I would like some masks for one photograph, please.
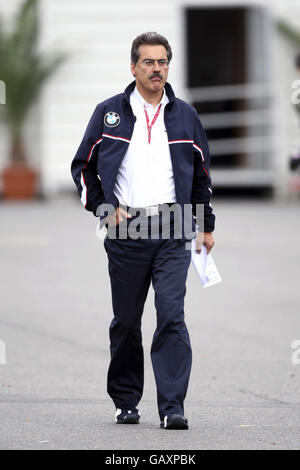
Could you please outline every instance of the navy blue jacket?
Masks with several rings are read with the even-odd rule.
[[[135,86],[135,80],[126,88],[125,92],[116,95],[98,104],[90,120],[82,141],[72,162],[71,172],[84,207],[98,217],[100,204],[107,203],[117,207],[119,202],[114,193],[114,188],[118,170],[128,148],[132,136],[136,118],[133,113],[130,103],[130,96]],[[215,218],[210,202],[211,195],[210,160],[207,138],[196,111],[192,106],[175,96],[170,83],[165,83],[165,90],[170,102],[165,106],[164,119],[168,137],[174,176],[176,200],[180,205],[188,204],[192,206],[193,215],[196,215],[196,204],[204,204],[204,231],[209,232],[213,231]],[[105,116],[111,112],[116,113],[120,119],[115,127],[111,127]]]

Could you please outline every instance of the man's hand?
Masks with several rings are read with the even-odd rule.
[[[119,224],[120,222],[126,218],[130,218],[133,216],[127,212],[123,209],[119,207],[118,206],[115,212],[115,213],[107,218],[108,226],[115,226]]]
[[[200,232],[197,234],[196,245],[196,252],[200,254],[201,252],[201,248],[203,244],[206,246],[207,254],[209,253],[214,245],[215,242],[214,241],[213,234],[209,232]]]

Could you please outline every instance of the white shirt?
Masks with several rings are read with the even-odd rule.
[[[176,202],[175,187],[171,157],[169,147],[167,134],[164,122],[164,109],[169,100],[164,89],[164,93],[161,102],[160,112],[151,130],[151,140],[149,145],[146,118],[144,109],[146,108],[149,118],[150,125],[160,104],[154,108],[151,104],[147,103],[135,87],[134,91],[130,94],[130,103],[136,120],[132,137],[129,146],[121,164],[117,175],[114,192],[120,203],[132,207],[143,207],[171,202]]]

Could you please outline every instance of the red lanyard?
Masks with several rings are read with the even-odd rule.
[[[150,125],[150,123],[148,114],[146,108],[144,108],[145,113],[146,117],[147,128],[148,132],[148,142],[150,145],[151,137],[151,132],[152,128],[158,117],[162,104],[162,102],[159,106],[158,110],[157,110],[153,119],[151,123]]]

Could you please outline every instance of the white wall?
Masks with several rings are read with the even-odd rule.
[[[53,79],[43,94],[42,107],[42,117],[43,163],[45,187],[51,192],[62,186],[67,187],[73,184],[70,175],[70,164],[79,144],[88,121],[97,103],[123,90],[132,79],[130,72],[130,51],[132,40],[143,31],[152,30],[158,31],[167,36],[174,49],[176,57],[176,9],[171,1],[153,0],[149,2],[116,0],[112,2],[95,0],[63,0],[56,2],[44,0],[42,13],[43,23],[43,48],[57,46],[70,52],[70,58]],[[176,74],[170,69],[170,80],[176,84]],[[180,73],[178,59],[174,59],[174,69]]]

